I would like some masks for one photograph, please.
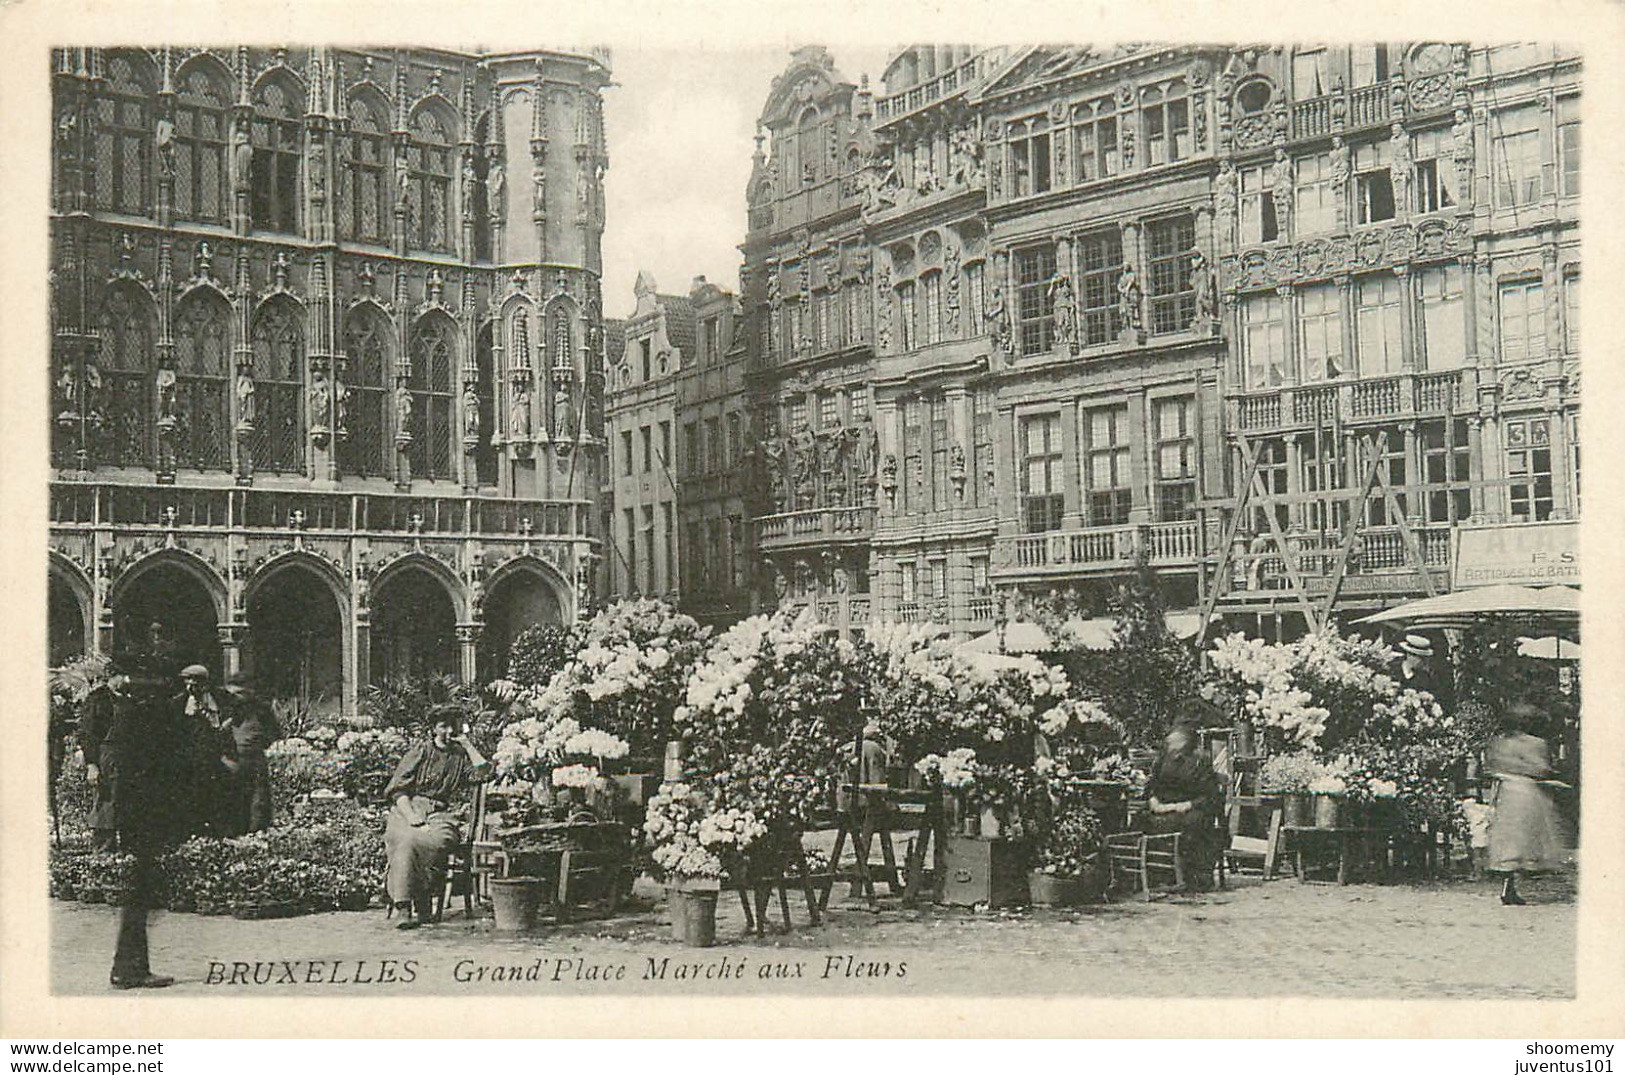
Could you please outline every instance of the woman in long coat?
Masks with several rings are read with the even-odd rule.
[[[491,777],[491,766],[463,733],[464,718],[455,706],[440,706],[431,712],[430,736],[407,749],[384,792],[391,804],[384,834],[387,864],[386,889],[393,906],[404,915],[397,928],[415,928],[428,918],[435,886],[441,883],[449,856],[463,840],[461,814],[466,813],[468,790]]]
[[[1557,809],[1540,781],[1552,776],[1549,749],[1545,740],[1528,732],[1531,722],[1539,719],[1539,711],[1527,703],[1513,702],[1503,719],[1503,734],[1488,747],[1485,766],[1498,781],[1493,800],[1495,811],[1489,830],[1488,870],[1504,874],[1502,904],[1519,905],[1526,903],[1517,892],[1516,879],[1524,873],[1554,869],[1563,862],[1563,840]]]
[[[1166,736],[1165,747],[1154,763],[1147,785],[1149,815],[1146,821],[1150,833],[1180,833],[1180,858],[1187,888],[1203,892],[1213,887],[1216,858],[1219,851],[1217,821],[1224,804],[1222,781],[1214,769],[1213,756],[1199,745],[1199,725],[1192,718],[1181,718]]]

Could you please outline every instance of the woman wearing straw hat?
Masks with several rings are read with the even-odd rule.
[[[1541,722],[1542,714],[1532,704],[1520,700],[1509,703],[1502,720],[1503,734],[1489,745],[1486,767],[1497,780],[1494,798],[1495,813],[1489,828],[1488,870],[1505,875],[1501,898],[1502,904],[1523,905],[1526,901],[1517,893],[1516,880],[1524,874],[1554,869],[1563,863],[1563,843],[1558,813],[1544,786],[1552,775],[1548,744],[1530,730]]]

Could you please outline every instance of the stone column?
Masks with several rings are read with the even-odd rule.
[[[466,684],[477,683],[478,671],[477,666],[478,644],[484,624],[476,621],[457,623],[455,630],[459,648],[459,673],[461,681]]]
[[[1150,411],[1145,390],[1142,385],[1130,392],[1127,398],[1128,409],[1127,418],[1129,437],[1129,457],[1131,492],[1130,524],[1138,525],[1152,522],[1153,513],[1150,492],[1154,479],[1152,454],[1153,450],[1149,434]]]
[[[242,647],[247,637],[249,626],[245,623],[218,624],[216,630],[222,656],[222,665],[220,675],[222,681],[242,669]]]

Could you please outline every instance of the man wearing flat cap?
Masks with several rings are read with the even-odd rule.
[[[239,671],[229,676],[226,683],[227,705],[227,723],[234,738],[238,768],[236,775],[237,832],[263,832],[270,827],[272,816],[271,788],[266,749],[283,734],[269,704],[259,696],[250,673]]]
[[[235,736],[226,720],[225,707],[211,685],[209,669],[194,663],[180,670],[185,692],[176,701],[181,711],[181,723],[194,780],[189,792],[193,807],[189,827],[190,833],[226,836],[240,835],[237,780],[240,770]]]

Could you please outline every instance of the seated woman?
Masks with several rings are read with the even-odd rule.
[[[1198,745],[1199,712],[1186,712],[1165,737],[1165,748],[1153,765],[1147,787],[1148,804],[1150,811],[1148,830],[1153,833],[1180,833],[1180,857],[1187,887],[1199,892],[1212,888],[1217,846],[1217,820],[1223,805],[1222,783],[1214,768],[1212,756]]]
[[[398,929],[414,929],[430,917],[435,887],[442,883],[449,855],[463,840],[460,814],[466,813],[468,789],[491,778],[491,766],[465,736],[465,717],[454,705],[441,705],[430,711],[430,737],[408,748],[386,788],[385,797],[392,802],[384,835],[387,863],[386,890],[394,908],[404,913]]]

